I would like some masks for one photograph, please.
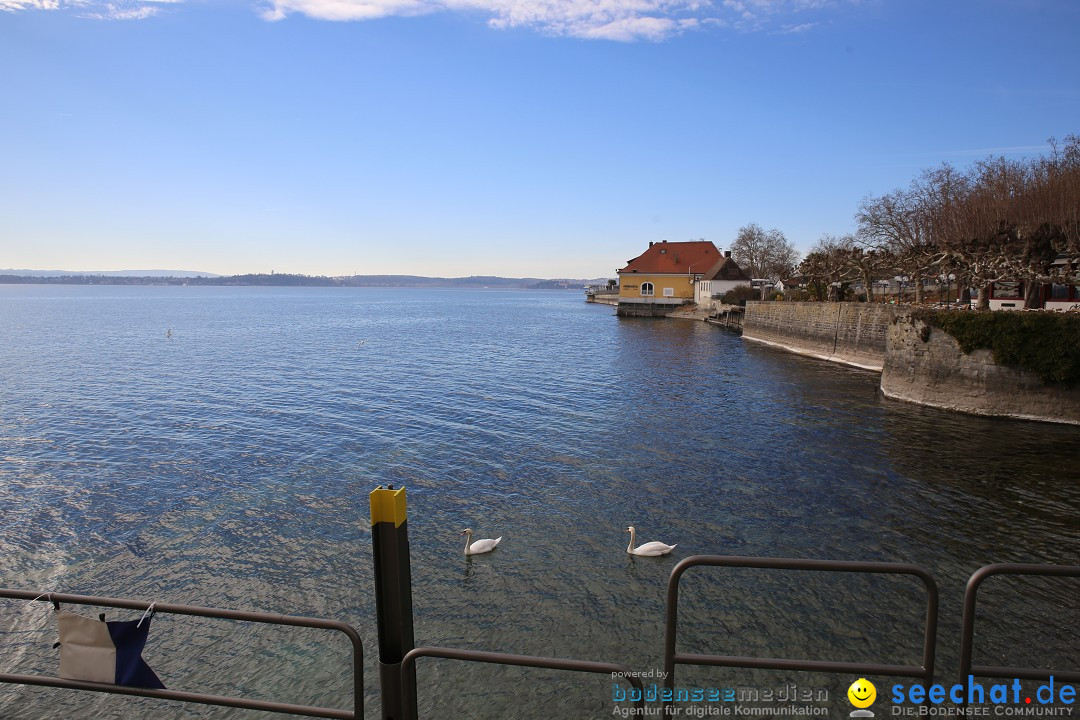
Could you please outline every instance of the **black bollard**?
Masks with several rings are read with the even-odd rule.
[[[410,556],[407,529],[405,488],[394,489],[392,485],[385,489],[380,486],[370,493],[379,653],[379,665],[382,712],[382,720],[415,720],[416,712],[415,669],[403,681],[400,672],[402,659],[414,646]]]

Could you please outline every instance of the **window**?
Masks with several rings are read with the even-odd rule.
[[[654,296],[654,287],[653,283],[649,282],[644,282],[641,286],[641,296]]]
[[[673,297],[674,295],[674,288],[665,288],[664,287],[663,292],[664,297]]]
[[[1017,282],[996,282],[992,284],[992,297],[995,299],[1023,299],[1021,283]]]
[[[1070,286],[1062,284],[1052,284],[1049,299],[1053,300],[1066,301],[1070,299]]]

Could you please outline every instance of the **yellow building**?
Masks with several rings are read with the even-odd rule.
[[[645,253],[629,261],[625,267],[617,271],[620,281],[618,315],[640,315],[649,316],[666,314],[684,303],[695,301],[695,284],[702,279],[711,277],[724,263],[725,257],[711,241],[669,242],[663,241],[658,243],[651,243]]]

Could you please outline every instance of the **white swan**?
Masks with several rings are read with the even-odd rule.
[[[636,538],[636,532],[634,526],[630,526],[626,529],[630,534],[630,542],[627,548],[627,553],[640,556],[658,556],[667,554],[678,545],[668,545],[664,543],[656,541],[645,543],[635,549],[634,545]]]
[[[490,552],[498,545],[502,538],[502,536],[495,539],[481,539],[474,542],[471,540],[473,532],[471,529],[466,529],[460,533],[466,536],[466,543],[464,553],[466,556]]]

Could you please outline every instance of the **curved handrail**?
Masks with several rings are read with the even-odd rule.
[[[978,590],[984,581],[995,575],[1053,576],[1062,577],[1080,577],[1080,566],[1013,563],[999,563],[984,566],[973,573],[968,582],[965,590],[963,614],[960,659],[960,679],[962,683],[970,675],[1003,678],[1017,678],[1037,680],[1046,680],[1052,676],[1068,682],[1080,682],[1080,671],[1060,670],[1053,671],[1000,666],[972,665],[973,643],[976,607]]]
[[[620,664],[572,659],[544,657],[431,646],[412,649],[403,657],[400,670],[403,688],[418,657],[430,657],[496,664],[542,668],[603,674],[617,673],[640,691],[639,699],[633,703],[640,709],[640,715],[644,716],[645,710],[643,684],[630,667]],[[409,707],[411,700],[408,693],[404,693],[403,702],[409,719],[415,719],[417,711],[416,707]]]
[[[269,624],[332,630],[345,634],[353,646],[353,711],[231,697],[163,689],[148,689],[44,676],[0,673],[0,683],[8,683],[55,687],[174,700],[183,702],[261,710],[272,712],[347,720],[362,720],[364,713],[363,682],[363,646],[358,632],[351,626],[341,621],[261,612],[223,609],[118,598],[78,595],[62,593],[0,589],[0,598],[19,599],[44,602],[144,610],[152,608],[154,612],[254,622]]]
[[[684,558],[671,571],[667,589],[664,669],[666,673],[665,686],[673,690],[675,664],[688,664],[733,667],[919,677],[929,685],[933,679],[939,594],[936,582],[926,570],[916,565],[900,563],[709,555],[698,555]],[[679,582],[685,571],[697,566],[741,567],[745,568],[911,575],[921,580],[926,588],[927,598],[922,662],[921,666],[747,657],[676,653],[676,638],[678,615]]]

